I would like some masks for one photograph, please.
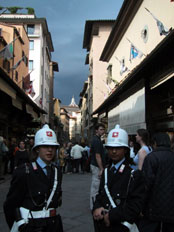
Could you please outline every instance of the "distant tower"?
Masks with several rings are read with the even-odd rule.
[[[73,96],[71,100],[71,102],[69,106],[78,107],[78,105],[76,104],[74,96]]]

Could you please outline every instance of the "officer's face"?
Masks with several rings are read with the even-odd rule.
[[[107,148],[109,157],[111,158],[114,163],[118,163],[119,162],[125,157],[125,153],[126,151],[124,147],[109,147]]]
[[[52,161],[55,156],[56,152],[56,146],[50,146],[44,145],[46,146],[39,146],[38,149],[38,154],[41,159],[47,164],[48,164]]]

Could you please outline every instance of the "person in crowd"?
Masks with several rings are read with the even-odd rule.
[[[71,156],[71,152],[72,144],[70,141],[67,145],[66,149],[67,153],[67,174],[68,174],[72,173],[73,169],[73,161]]]
[[[75,169],[75,173],[79,173],[79,168],[82,156],[82,152],[84,151],[84,148],[77,143],[79,142],[75,142],[75,145],[72,147],[71,152],[71,156],[73,160],[73,169]],[[74,173],[74,170],[73,171]]]
[[[174,230],[174,203],[173,199],[174,191],[174,186],[173,182],[174,178],[174,152],[172,152],[170,147],[171,145],[169,136],[165,133],[156,133],[153,137],[154,147],[153,145],[154,150],[145,158],[142,169],[144,173],[145,177],[146,189],[146,196],[144,206],[143,215],[144,215],[140,223],[139,228],[140,232],[173,232]]]
[[[32,159],[34,159],[36,158],[32,157],[32,149],[34,145],[34,139],[33,138],[29,138],[29,141],[27,142],[29,142],[27,150],[28,150],[29,156],[29,158],[32,162]]]
[[[171,137],[171,149],[174,153],[174,133]]]
[[[138,129],[137,131],[136,138],[136,142],[140,144],[140,148],[138,152],[135,156],[133,160],[134,161],[134,165],[132,165],[133,170],[134,169],[138,169],[141,170],[142,168],[142,164],[143,166],[144,159],[152,150],[151,146],[150,145],[149,133],[148,132],[146,129]]]
[[[82,145],[83,149],[84,148],[82,153],[81,164],[81,168],[83,175],[86,171],[86,169],[88,157],[88,151],[86,149],[86,145],[84,142]]]
[[[14,138],[11,138],[9,148],[9,154],[10,168],[10,172],[12,175],[14,168],[14,166],[15,154],[18,149],[17,142],[16,143],[16,138],[12,137]]]
[[[5,179],[4,176],[5,160],[6,152],[6,147],[4,143],[3,138],[4,137],[0,136],[0,181],[4,180]]]
[[[22,164],[30,162],[29,161],[29,154],[27,150],[26,149],[26,145],[24,140],[20,140],[19,143],[18,147],[20,148],[16,151],[15,155],[14,166],[16,168]]]
[[[133,139],[133,138],[130,137],[129,140],[130,156],[131,159],[132,157],[132,160],[135,156],[134,146],[135,142]]]
[[[101,176],[104,169],[105,164],[104,157],[104,149],[103,144],[101,140],[101,136],[104,135],[105,131],[105,127],[104,124],[100,123],[96,125],[95,130],[95,134],[92,140],[91,144],[90,157],[91,157],[90,162],[90,167],[92,175],[92,178],[90,192],[90,208],[92,211],[93,207],[93,203],[98,192],[100,181]]]
[[[5,146],[5,150],[4,163],[4,175],[8,173],[9,158],[9,154],[8,141],[6,138],[3,138],[3,142]]]
[[[90,172],[90,148],[88,144],[87,142],[84,148],[85,156],[86,156],[85,169],[86,172]]]
[[[65,173],[66,162],[66,158],[68,155],[67,154],[66,147],[66,143],[63,143],[63,146],[60,148],[58,156],[59,163],[62,173]]]
[[[130,231],[137,232],[137,227],[135,223],[142,209],[144,197],[145,187],[143,175],[142,171],[138,170],[134,171],[131,168],[129,163],[130,159],[130,150],[128,144],[128,135],[125,130],[121,129],[119,125],[115,125],[117,126],[109,132],[106,145],[106,149],[108,150],[108,154],[110,158],[110,163],[108,167],[104,171],[102,175],[100,184],[99,193],[97,194],[93,209],[93,214],[94,220],[98,222],[97,225],[97,231],[102,232],[126,232]]]
[[[57,148],[58,148],[59,144],[58,144],[55,132],[49,128],[50,127],[46,124],[41,128],[43,129],[38,130],[35,136],[34,144],[33,149],[33,153],[36,153],[37,155],[35,162],[27,163],[22,165],[18,167],[14,171],[12,180],[11,185],[4,204],[4,211],[7,223],[12,231],[43,232],[63,232],[61,217],[56,211],[57,207],[61,205],[61,194],[62,192],[61,187],[62,177],[60,169],[55,165],[53,163]]]

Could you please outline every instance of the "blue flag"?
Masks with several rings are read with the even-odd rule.
[[[139,50],[131,43],[130,52],[130,59],[128,60],[132,61],[134,58],[138,57],[141,58],[143,55],[143,53]]]

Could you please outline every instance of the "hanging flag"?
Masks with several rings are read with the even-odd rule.
[[[157,25],[160,35],[167,35],[169,32],[168,28],[165,27],[162,22],[155,17],[150,11],[151,10],[149,10],[146,8],[145,8],[151,15],[156,21]]]
[[[12,42],[10,43],[3,48],[0,52],[0,57],[3,57],[5,59],[9,59],[13,58],[13,47]]]
[[[131,60],[137,57],[138,55],[138,51],[133,45],[132,43],[131,46],[130,56],[130,60]]]
[[[129,57],[130,63],[134,58],[139,57],[140,58],[144,55],[143,52],[140,51],[128,38],[127,39],[129,42],[131,46],[130,47],[130,59]]]
[[[26,60],[26,56],[24,55],[12,68],[13,70],[17,68],[20,64],[23,60],[24,61],[25,58]]]
[[[120,75],[123,76],[121,75],[129,69],[125,66],[124,61],[123,59],[121,65]]]
[[[24,54],[23,59],[24,63],[27,65],[28,60],[26,56]]]
[[[103,80],[104,83],[109,92],[112,90],[108,84]]]
[[[15,70],[20,64],[23,59],[23,58],[19,60],[12,68],[12,70]]]
[[[130,60],[129,58],[130,62],[135,58],[137,57],[141,58],[143,55],[143,53],[139,50],[131,43],[130,52]]]
[[[120,60],[116,57],[115,58],[119,61],[120,65],[120,75],[122,76],[123,73],[127,71],[129,71],[129,69],[125,66],[125,62],[124,59]]]
[[[28,73],[23,79],[23,86],[24,90],[26,90],[30,88],[30,73]]]
[[[34,97],[35,93],[33,86],[33,81],[30,81],[30,84],[28,89],[26,89],[26,93],[30,95],[32,96],[30,97]]]

